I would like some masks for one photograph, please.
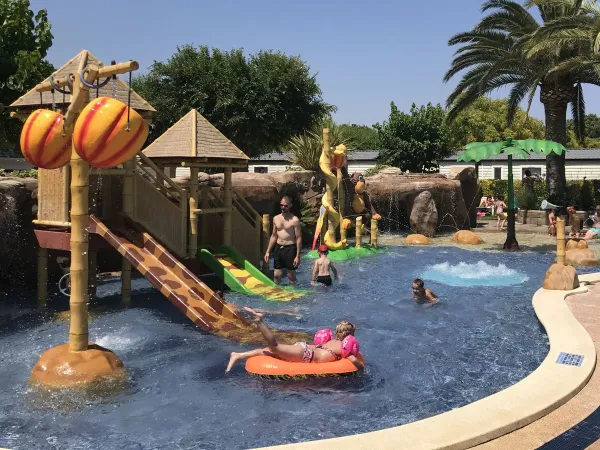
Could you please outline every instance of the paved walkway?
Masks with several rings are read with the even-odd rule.
[[[600,438],[600,370],[598,364],[587,385],[574,397],[564,405],[533,423],[525,427],[474,448],[482,450],[507,449],[534,449],[542,447],[544,450],[563,449],[575,450],[588,448],[600,450],[600,441],[593,442]],[[596,346],[596,351],[600,356],[600,285],[592,285],[587,293],[568,297],[566,301],[574,315],[589,333]]]

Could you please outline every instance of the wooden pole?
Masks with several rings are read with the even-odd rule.
[[[39,309],[45,309],[47,301],[48,285],[48,249],[39,247],[38,252],[37,280],[37,305]]]
[[[223,244],[227,246],[231,246],[232,240],[232,193],[232,168],[225,168],[224,177],[223,193],[224,207],[230,210],[223,213]]]
[[[190,181],[189,185],[190,191],[189,205],[190,213],[190,225],[188,245],[188,257],[192,259],[196,258],[198,243],[198,216],[196,212],[197,208],[198,173],[199,169],[191,166],[190,171]]]
[[[102,219],[107,220],[111,218],[112,211],[114,207],[112,204],[112,178],[109,176],[102,176],[102,187],[103,191],[102,204]]]
[[[88,165],[79,156],[73,147],[71,159],[72,174],[71,185],[71,195],[72,199],[71,212],[71,262],[70,266],[71,280],[71,286],[70,307],[71,315],[69,347],[71,351],[87,351],[88,343],[88,253],[89,249],[87,228],[89,217],[88,213],[89,203]]]
[[[565,246],[566,242],[565,233],[565,222],[560,216],[557,220],[557,263],[562,265],[566,265],[565,258]]]
[[[135,157],[122,165],[126,172],[123,178],[123,189],[122,193],[123,199],[123,212],[125,217],[135,220],[134,179],[134,173],[136,166]],[[131,303],[131,274],[132,270],[131,263],[124,257],[122,258],[121,281],[121,290],[122,304],[128,307]]]
[[[71,251],[70,276],[71,280],[70,313],[69,350],[73,352],[88,350],[88,255],[89,250],[88,235],[89,207],[89,165],[80,158],[73,145],[71,156],[71,236],[70,243]],[[78,101],[70,105],[71,116],[73,121],[89,98],[89,92],[76,77],[73,87],[73,98]],[[95,67],[90,67],[85,77],[87,82],[95,80],[97,72]],[[87,55],[81,58],[77,74],[81,74],[87,62]]]
[[[203,248],[207,245],[208,237],[208,227],[209,219],[207,215],[201,215],[201,244]],[[205,210],[205,209],[209,209],[209,194],[208,190],[211,188],[204,186],[201,190],[201,208]]]
[[[355,247],[358,248],[362,248],[362,233],[363,229],[362,218],[360,216],[356,218],[355,226],[356,230],[356,238]]]
[[[378,221],[372,217],[371,222],[371,245],[374,249],[375,248],[377,247],[378,229]]]
[[[122,258],[121,284],[122,304],[125,306],[130,306],[131,302],[131,283],[132,267],[130,262],[126,258]]]
[[[135,160],[131,160],[127,161],[122,165],[126,172],[123,178],[123,188],[122,192],[123,198],[123,212],[125,216],[133,220],[135,219],[134,190],[134,172],[136,165]]]
[[[262,243],[261,250],[262,272],[268,275],[269,271],[269,262],[264,261],[264,256],[267,250],[270,238],[271,231],[270,214],[262,214]]]
[[[97,271],[97,250],[89,250],[89,261],[88,284],[88,292],[90,301],[94,299],[96,295],[97,289],[96,277]]]

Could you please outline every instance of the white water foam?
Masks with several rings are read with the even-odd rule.
[[[471,263],[459,262],[458,264],[452,265],[448,262],[427,266],[421,276],[427,281],[435,281],[452,286],[504,286],[521,284],[530,278],[526,275],[516,270],[506,267],[506,264],[491,265],[482,260],[475,263]]]

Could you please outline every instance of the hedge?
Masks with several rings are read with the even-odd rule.
[[[589,210],[593,209],[600,204],[600,180],[574,180],[567,182],[567,203],[579,210]],[[520,208],[535,209],[539,209],[542,201],[547,198],[545,180],[537,181],[534,184],[534,194],[535,198],[528,197],[526,192],[523,189],[521,180],[515,180],[514,185],[517,204]],[[480,180],[483,196],[492,196],[496,198],[503,195],[506,200],[508,195],[508,184],[507,180],[501,180]]]

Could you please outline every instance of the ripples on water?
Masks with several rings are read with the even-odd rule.
[[[338,264],[341,280],[333,289],[315,288],[309,296],[292,303],[275,303],[228,292],[227,299],[233,303],[287,313],[266,315],[267,323],[278,328],[291,328],[313,332],[346,319],[357,323],[357,336],[368,365],[364,375],[352,378],[280,382],[257,379],[246,374],[242,363],[227,376],[224,371],[229,352],[250,349],[200,331],[143,280],[134,281],[133,308],[123,309],[118,306],[119,280],[104,281],[99,288],[99,304],[108,305],[89,325],[92,340],[115,351],[128,369],[129,381],[124,391],[106,397],[71,393],[42,395],[25,384],[31,369],[40,354],[49,347],[66,342],[69,323],[49,320],[30,311],[24,314],[0,312],[2,328],[0,332],[0,447],[19,449],[43,448],[116,449],[179,448],[244,448],[345,435],[403,424],[465,405],[514,384],[535,369],[547,354],[547,339],[535,317],[531,304],[532,293],[540,286],[553,255],[480,253],[451,248],[415,249],[403,247],[368,260]],[[410,298],[410,282],[419,275],[442,298],[439,307],[417,306]],[[301,284],[309,286],[311,261],[304,261],[298,276]]]

